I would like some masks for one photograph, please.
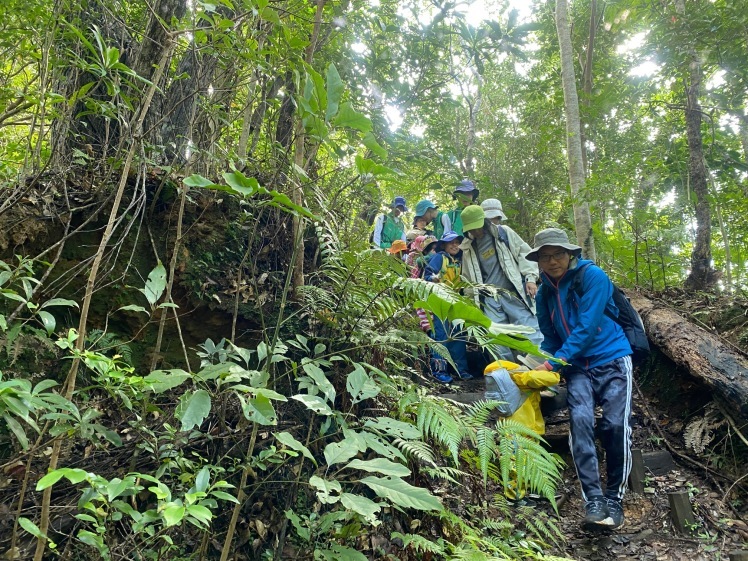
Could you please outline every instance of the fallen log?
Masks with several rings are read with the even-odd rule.
[[[677,365],[687,370],[690,374],[704,383],[720,401],[727,405],[727,410],[737,417],[748,420],[748,358],[708,331],[686,320],[670,308],[659,304],[640,295],[630,292],[629,296],[632,304],[642,317],[650,342]]]

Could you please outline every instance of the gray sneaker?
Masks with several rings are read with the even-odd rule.
[[[611,524],[609,526],[610,529],[619,529],[624,523],[625,519],[621,500],[619,499],[606,497],[606,500]]]
[[[607,500],[601,496],[590,497],[585,506],[585,518],[583,524],[584,529],[589,530],[603,530],[612,528],[610,519]]]

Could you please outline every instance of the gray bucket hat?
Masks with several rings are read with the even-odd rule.
[[[483,201],[480,206],[484,209],[485,217],[489,219],[498,217],[502,220],[507,220],[507,218],[503,211],[502,205],[500,201],[494,198],[490,198]]]
[[[568,234],[564,231],[557,228],[548,228],[536,233],[534,240],[534,248],[526,255],[526,259],[536,262],[538,261],[538,253],[541,248],[548,246],[561,247],[572,252],[575,257],[581,257],[582,249],[580,246],[569,243]]]

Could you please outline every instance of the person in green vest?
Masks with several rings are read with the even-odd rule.
[[[376,248],[385,249],[389,249],[392,245],[394,241],[399,240],[406,242],[405,227],[402,218],[403,214],[408,211],[405,198],[401,196],[396,196],[390,206],[392,210],[388,213],[377,216],[372,237],[372,243]]]
[[[437,216],[434,220],[434,234],[439,240],[445,232],[453,231],[459,235],[463,235],[462,221],[460,216],[463,209],[475,203],[480,193],[479,189],[477,189],[474,182],[464,178],[456,187],[453,192],[453,197],[457,202],[457,208],[446,212],[439,212]]]

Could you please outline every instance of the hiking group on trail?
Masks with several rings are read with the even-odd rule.
[[[471,180],[461,180],[452,192],[458,207],[444,213],[429,199],[417,203],[413,228],[406,234],[401,216],[408,211],[404,197],[395,197],[389,213],[378,216],[373,237],[374,246],[386,250],[407,262],[411,276],[457,288],[471,298],[494,323],[528,326],[535,331],[526,337],[545,354],[544,361],[528,370],[518,366],[511,348],[498,346],[491,348],[500,360],[486,367],[487,385],[498,391],[502,383],[509,391],[497,394],[511,407],[502,413],[543,434],[539,391],[560,381],[566,385],[570,422],[570,447],[585,502],[585,529],[618,529],[624,522],[622,503],[631,466],[632,351],[646,351],[646,338],[635,311],[601,268],[582,257],[582,247],[569,242],[567,234],[559,228],[547,228],[536,234],[532,248],[504,222],[507,218],[498,199],[488,199],[476,205],[480,192]],[[421,328],[448,351],[455,369],[433,348],[430,354],[430,374],[441,383],[453,383],[453,374],[462,381],[474,378],[468,366],[466,337],[460,326],[417,309]],[[603,491],[595,442],[595,406],[602,406],[602,417],[598,422],[606,463],[606,485]],[[521,498],[522,490],[515,490],[517,497]]]

